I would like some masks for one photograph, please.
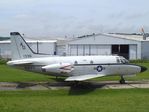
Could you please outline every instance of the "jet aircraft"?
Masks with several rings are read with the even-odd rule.
[[[26,42],[22,36],[17,32],[11,32],[10,34],[11,38],[12,58],[12,60],[7,62],[8,65],[22,69],[29,71],[35,72],[39,72],[43,74],[46,74],[58,77],[59,76],[64,76],[66,77],[65,81],[73,81],[77,82],[86,80],[99,77],[108,76],[112,76],[117,75],[121,77],[120,81],[121,85],[125,83],[124,76],[132,76],[135,74],[146,71],[148,69],[145,67],[128,63],[128,62],[124,57],[120,56],[104,56],[100,55],[94,56],[55,56],[44,54],[34,52]]]

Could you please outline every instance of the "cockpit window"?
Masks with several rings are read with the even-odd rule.
[[[122,58],[121,61],[121,63],[125,64],[125,62]]]
[[[117,63],[121,63],[119,58],[116,58]]]
[[[124,64],[129,63],[129,61],[122,57],[120,57],[120,62]]]

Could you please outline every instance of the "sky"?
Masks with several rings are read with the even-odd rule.
[[[0,0],[0,36],[9,36],[9,32],[16,31],[26,35],[26,36],[39,37],[43,37],[41,38],[48,37],[75,37],[95,33],[107,33],[111,32],[134,33],[140,33],[140,30],[143,26],[145,32],[149,32],[149,0]]]

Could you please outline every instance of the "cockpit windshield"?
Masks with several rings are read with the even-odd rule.
[[[124,64],[129,63],[129,61],[123,57],[119,56],[121,57],[117,57],[117,63],[123,63]]]

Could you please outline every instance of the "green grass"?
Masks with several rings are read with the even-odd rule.
[[[0,112],[100,112],[148,112],[149,108],[149,89],[119,89],[115,90],[109,89],[108,90],[104,89],[84,88],[85,89],[72,88],[69,90],[57,90],[33,91],[29,90],[13,91],[0,91]],[[4,81],[5,82],[20,82],[41,81],[54,81],[52,76],[48,76],[16,69],[9,67],[2,62],[1,61],[0,68],[0,82]],[[129,80],[149,80],[149,70],[146,71],[146,72],[139,74],[135,77],[129,78],[126,79]],[[113,77],[106,77],[94,79],[93,80],[101,81],[102,80],[119,80],[119,77],[115,76]],[[137,63],[140,65],[145,66],[149,68],[149,63]]]
[[[18,69],[12,68],[4,64],[1,64],[0,67],[0,82],[24,82],[28,81],[26,82],[35,81],[53,81],[51,77],[46,75],[35,73],[25,71]]]
[[[84,90],[76,91],[68,90],[38,91],[1,91],[0,94],[0,111],[3,112],[148,112],[149,108],[149,89],[133,89],[107,90],[98,90],[100,89],[91,92],[88,92],[88,90]]]

